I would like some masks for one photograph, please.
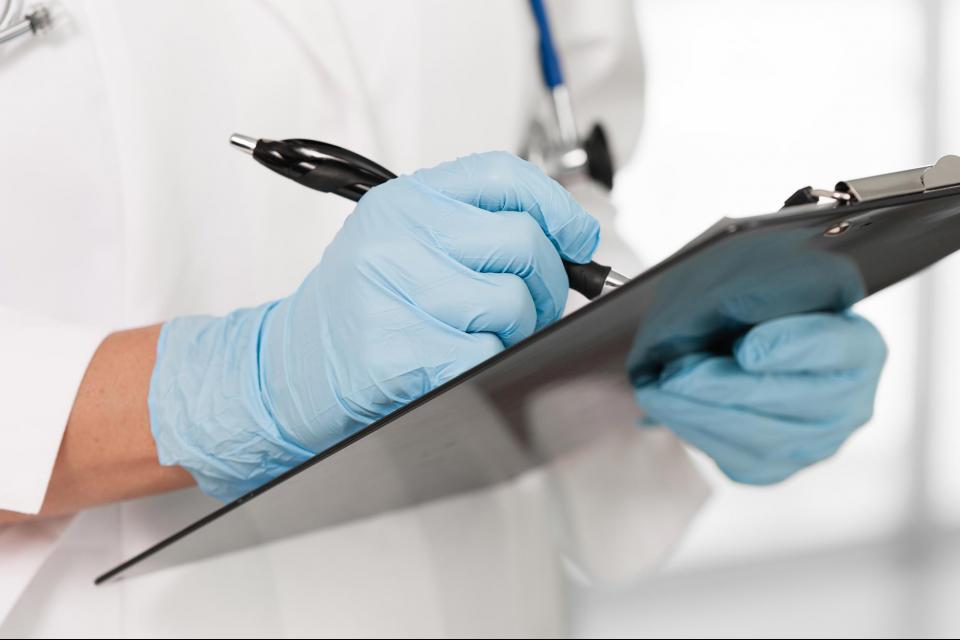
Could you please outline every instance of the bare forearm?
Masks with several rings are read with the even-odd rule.
[[[159,464],[150,427],[147,399],[160,325],[113,333],[105,339],[92,358],[75,399],[48,488],[40,516],[62,515],[96,505],[168,491],[193,484],[191,476],[180,467],[164,467]],[[0,511],[0,525],[32,517],[12,512]]]

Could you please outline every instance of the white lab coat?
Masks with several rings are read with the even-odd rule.
[[[519,0],[449,2],[62,0],[58,28],[46,41],[21,43],[0,52],[0,509],[36,512],[42,500],[70,406],[87,362],[107,330],[153,323],[185,313],[218,313],[287,295],[311,269],[351,208],[349,203],[300,188],[257,166],[225,145],[232,131],[267,137],[309,137],[341,143],[403,172],[477,150],[519,148],[544,95],[536,60],[536,35],[527,5]],[[623,427],[596,447],[513,484],[98,588],[91,578],[168,534],[213,505],[195,490],[95,509],[71,518],[0,527],[0,635],[94,636],[459,635],[557,635],[564,624],[564,557],[601,578],[623,579],[650,567],[676,539],[707,493],[680,446],[667,432],[634,430],[635,409],[622,389],[598,385],[589,398],[607,409],[603,419]],[[569,1],[552,5],[557,36],[582,124],[604,119],[621,161],[631,152],[640,123],[641,66],[629,2]],[[606,259],[625,265],[609,208],[595,194],[589,197],[604,226]]]

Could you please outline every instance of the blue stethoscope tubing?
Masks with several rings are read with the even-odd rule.
[[[562,69],[558,54],[554,44],[549,20],[543,0],[528,0],[539,32],[539,42],[541,69],[544,82],[549,91],[556,87],[564,85]]]
[[[528,0],[539,34],[539,47],[542,78],[550,96],[556,121],[557,133],[557,140],[563,147],[572,148],[579,145],[578,132],[569,93],[565,84],[560,59],[553,38],[549,17],[543,0]]]

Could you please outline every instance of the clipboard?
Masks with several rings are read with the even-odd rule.
[[[960,156],[946,156],[930,167],[838,183],[833,189],[800,188],[776,214],[721,220],[676,253],[633,280],[387,416],[272,481],[191,523],[184,522],[167,538],[97,577],[99,584],[359,520],[504,483],[578,449],[617,428],[634,428],[584,420],[584,411],[539,416],[537,406],[570,396],[589,416],[592,385],[608,384],[629,395],[631,384],[657,376],[666,362],[695,351],[728,352],[733,342],[755,324],[790,314],[845,309],[866,297],[907,278],[960,249]]]

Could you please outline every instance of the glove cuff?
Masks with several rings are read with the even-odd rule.
[[[329,361],[334,348],[324,337],[322,316],[325,311],[312,300],[295,295],[280,301],[266,313],[259,341],[259,375],[262,404],[276,426],[278,436],[296,447],[316,453],[335,445],[373,421],[351,411],[348,405],[333,388]],[[296,305],[309,305],[301,309]]]
[[[238,310],[224,317],[194,316],[176,318],[166,323],[161,331],[148,399],[151,427],[161,465],[180,465],[193,475],[203,493],[229,502],[311,457],[312,453],[285,438],[263,400],[260,371],[260,347],[262,328],[276,303],[269,303],[256,308]]]

